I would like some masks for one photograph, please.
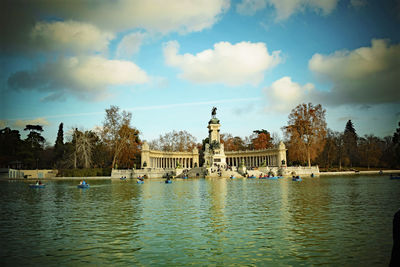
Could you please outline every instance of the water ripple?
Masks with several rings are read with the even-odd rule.
[[[175,266],[192,265],[248,265],[252,266],[269,265],[277,266],[300,265],[357,265],[380,266],[388,264],[391,250],[391,225],[394,212],[400,207],[400,184],[380,177],[363,177],[306,178],[300,183],[293,183],[289,178],[276,181],[258,180],[200,179],[174,182],[168,186],[160,180],[147,181],[140,186],[133,181],[92,180],[89,190],[76,189],[75,181],[49,181],[45,190],[32,190],[23,182],[1,182],[0,193],[0,234],[1,238],[0,265],[5,266],[45,265],[50,266],[99,265],[130,266],[171,265]]]

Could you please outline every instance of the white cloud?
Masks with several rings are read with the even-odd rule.
[[[144,33],[139,32],[135,32],[130,34],[125,35],[117,47],[116,56],[120,58],[123,57],[129,58],[131,57],[139,51],[141,45],[143,40],[146,36],[146,34]]]
[[[44,1],[33,0],[25,1],[22,5],[15,1],[2,1],[0,16],[6,18],[0,22],[0,32],[2,49],[12,52],[16,51],[25,52],[37,49],[36,45],[26,41],[32,31],[32,25],[44,18],[56,18],[65,22],[59,22],[36,24],[39,29],[33,29],[37,37],[42,37],[58,40],[55,44],[50,46],[56,47],[57,43],[63,45],[62,41],[69,43],[67,38],[63,39],[61,28],[65,29],[68,37],[75,32],[71,24],[71,20],[76,24],[80,23],[81,32],[89,33],[88,37],[94,37],[89,40],[82,34],[83,41],[90,41],[94,38],[100,38],[100,42],[93,47],[103,49],[110,33],[114,34],[122,31],[142,30],[153,34],[167,34],[172,32],[185,33],[196,32],[211,28],[230,7],[230,0],[170,0],[166,1],[154,0],[133,0],[97,1],[72,1],[68,0]],[[83,44],[84,49],[90,47]],[[45,42],[39,43],[48,46]],[[70,43],[75,39],[74,35]],[[96,32],[97,28],[101,31]]]
[[[108,87],[115,85],[130,85],[147,83],[149,79],[145,71],[141,70],[137,65],[130,61],[114,60],[109,60],[99,56],[91,56],[89,57],[78,57],[62,58],[55,62],[49,62],[43,65],[39,66],[34,70],[28,71],[19,71],[10,76],[8,80],[8,85],[11,89],[24,90],[37,90],[52,93],[44,100],[60,100],[66,93],[70,93],[86,97],[90,99],[95,99],[104,96]]]
[[[277,111],[284,112],[289,111],[299,104],[305,101],[308,96],[313,93],[314,89],[314,84],[308,83],[302,86],[297,83],[292,81],[291,77],[286,76],[272,83],[271,86],[264,88],[263,90],[267,98],[268,105],[266,109],[272,111]]]
[[[47,126],[51,124],[44,118],[40,117],[41,118],[38,118],[30,120],[16,120],[13,124],[13,126],[19,128],[23,128],[27,125],[36,125]]]
[[[148,30],[162,33],[166,33],[175,31],[182,32],[187,32],[200,31],[211,26],[218,21],[220,15],[228,9],[230,4],[228,0],[170,0],[166,1],[152,0],[138,0],[101,1],[95,5],[89,1],[81,1],[72,5],[69,1],[65,0],[54,4],[46,2],[42,7],[45,10],[59,15],[64,18],[90,22],[102,28],[114,31],[121,31],[134,28],[143,28]]]
[[[331,13],[336,7],[339,0],[323,0],[325,1],[317,0],[244,0],[237,5],[237,9],[238,13],[245,15],[253,15],[257,10],[264,9],[267,5],[275,7],[276,14],[275,21],[282,21],[287,19],[294,14],[308,10],[313,11],[318,14],[327,15]]]
[[[179,45],[177,41],[170,41],[164,45],[164,56],[167,65],[179,68],[182,72],[180,77],[198,83],[220,83],[235,86],[246,84],[251,84],[256,85],[260,83],[264,77],[264,72],[278,64],[281,60],[279,55],[281,51],[275,51],[269,54],[266,45],[262,43],[241,42],[236,44],[231,44],[228,42],[215,43],[213,49],[208,49],[196,54],[186,54],[178,55]]]
[[[31,37],[34,45],[44,50],[51,50],[80,52],[89,51],[102,52],[107,51],[108,46],[110,41],[114,38],[114,34],[107,32],[103,32],[96,27],[90,24],[73,21],[59,21],[55,22],[37,22],[31,32]]]
[[[350,5],[355,8],[359,8],[363,7],[367,5],[367,1],[365,0],[350,0]]]
[[[314,54],[309,63],[309,68],[320,78],[333,84],[331,91],[324,93],[322,91],[319,97],[322,101],[332,104],[347,104],[352,103],[361,104],[391,103],[400,102],[399,80],[400,74],[400,44],[390,45],[388,40],[378,39],[374,39],[372,43],[371,47],[363,47],[350,51],[337,51],[329,55]]]
[[[254,15],[257,11],[265,8],[267,4],[267,0],[242,0],[242,2],[237,4],[236,9],[239,14],[246,15]]]
[[[0,120],[0,129],[1,129],[5,128],[8,124],[8,121],[6,120]]]

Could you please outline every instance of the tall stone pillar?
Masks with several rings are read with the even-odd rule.
[[[150,167],[150,151],[148,143],[145,141],[144,143],[143,141],[141,156],[141,167],[142,169],[148,167]],[[147,166],[144,166],[145,165]]]
[[[196,146],[192,151],[193,165],[192,167],[194,168],[195,166],[200,167],[199,164],[199,152]]]
[[[278,146],[277,165],[280,167],[287,166],[286,152],[287,150],[284,143],[281,140]]]

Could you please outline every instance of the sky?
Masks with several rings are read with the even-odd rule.
[[[2,0],[0,10],[0,128],[8,127],[22,131],[27,124],[38,124],[44,127],[43,135],[50,145],[54,144],[61,121],[67,134],[70,129],[92,130],[102,125],[106,109],[113,105],[132,113],[132,125],[141,131],[141,139],[150,141],[168,132],[184,130],[196,137],[198,142],[208,136],[207,126],[214,105],[221,124],[221,132],[243,137],[248,136],[255,130],[264,129],[282,136],[282,127],[286,125],[291,110],[301,103],[321,104],[326,111],[327,126],[334,131],[343,131],[348,120],[352,120],[358,135],[372,134],[382,137],[393,134],[400,120],[400,0],[238,0],[138,0],[92,1],[64,0],[54,1],[38,0],[26,1]]]

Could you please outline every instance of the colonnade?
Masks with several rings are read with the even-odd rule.
[[[199,163],[199,155],[198,150],[196,147],[191,151],[176,152],[170,151],[166,151],[150,150],[147,142],[144,142],[142,146],[141,159],[141,168],[162,169],[175,169],[179,163],[180,168],[191,168],[198,167]]]
[[[240,166],[241,162],[243,161],[245,166],[248,167],[258,167],[262,166],[265,161],[266,165],[267,166],[276,166],[280,165],[278,161],[278,156],[276,155],[270,155],[250,156],[241,155],[235,156],[228,155],[229,151],[226,156],[226,159],[227,165],[232,166],[236,166],[236,167]]]
[[[150,166],[147,167],[154,168],[174,168],[179,164],[183,168],[193,168],[194,166],[193,158],[185,157],[169,157],[171,158],[165,157],[151,157],[150,155]]]

